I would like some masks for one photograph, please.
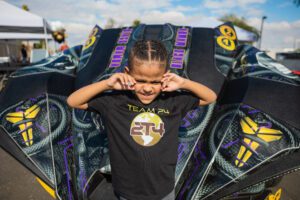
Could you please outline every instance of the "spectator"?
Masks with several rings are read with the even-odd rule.
[[[69,47],[66,41],[64,41],[64,43],[60,46],[59,51],[63,51],[69,48]]]
[[[22,45],[21,50],[22,62],[21,60],[22,64],[22,65],[26,65],[27,64],[27,60],[28,56],[26,47],[23,43]]]

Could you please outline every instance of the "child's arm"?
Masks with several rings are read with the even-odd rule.
[[[134,86],[135,82],[134,78],[127,74],[121,73],[117,73],[113,75],[108,79],[88,85],[74,92],[67,98],[67,102],[70,107],[81,109],[85,109],[89,108],[87,102],[91,99],[98,94],[103,92],[107,90],[134,90]]]
[[[176,74],[167,72],[163,77],[162,81],[163,85],[162,87],[162,91],[174,91],[178,89],[183,89],[191,91],[193,93],[201,99],[199,103],[199,105],[206,105],[211,103],[215,101],[217,97],[216,93],[209,88],[197,82],[187,79],[184,78],[177,75]]]

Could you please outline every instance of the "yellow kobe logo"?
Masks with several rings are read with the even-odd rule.
[[[281,196],[282,189],[280,188],[276,191],[275,195],[273,194],[269,194],[266,198],[265,200],[280,200]]]
[[[33,144],[32,123],[32,119],[34,119],[36,117],[40,110],[40,107],[37,105],[33,105],[25,111],[21,111],[17,112],[9,113],[6,115],[6,120],[18,126],[20,130],[19,133],[21,133],[26,146],[30,146]]]
[[[235,165],[242,168],[247,161],[260,145],[261,144],[270,142],[275,141],[281,139],[283,133],[279,130],[269,128],[265,127],[259,127],[257,123],[256,123],[248,117],[243,117],[245,118],[241,119],[240,124],[244,133],[246,134],[243,140],[243,143],[240,148],[239,152],[235,161]]]

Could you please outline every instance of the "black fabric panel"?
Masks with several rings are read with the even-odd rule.
[[[0,100],[1,104],[0,107],[0,111],[10,106],[23,100],[37,96],[43,94],[47,92],[67,96],[72,92],[75,77],[55,72],[47,73],[36,74],[25,76],[23,76],[11,79],[7,82],[6,87],[1,91],[0,96]],[[49,87],[49,92],[47,91]],[[50,83],[47,82],[50,80]]]
[[[220,199],[223,197],[228,196],[232,194],[255,184],[263,181],[269,179],[282,175],[287,172],[292,170],[297,169],[300,167],[300,152],[298,149],[298,151],[286,156],[282,157],[281,158],[266,165],[259,167],[256,171],[256,172],[246,177],[245,179],[241,180],[236,184],[234,184],[230,186],[225,189],[221,190],[213,195],[207,198],[207,200],[215,200]]]
[[[233,80],[228,82],[225,87],[223,96],[220,100],[220,104],[244,103],[255,108],[264,112],[279,120],[285,121],[287,123],[299,129],[300,129],[300,119],[299,115],[300,111],[300,87],[298,86],[263,79],[251,77],[245,77],[245,78]]]
[[[71,76],[67,76],[59,73],[51,73],[53,74],[49,77],[47,85],[47,93],[60,95],[68,97],[74,90],[75,77]]]
[[[33,75],[17,77],[18,78],[9,79],[7,83],[5,88],[1,91],[0,96],[0,103],[1,101],[0,110],[2,110],[22,100],[37,96],[42,94],[46,92],[48,78],[50,74],[46,74]],[[33,85],[35,85],[35,89],[33,91]]]
[[[192,37],[188,63],[187,68],[187,72],[188,76],[191,80],[196,81],[203,84],[207,86],[213,90],[218,94],[220,93],[225,77],[222,76],[220,72],[217,71],[215,64],[215,60],[214,56],[215,52],[214,30],[209,28],[193,28],[192,33]]]
[[[110,180],[110,185],[107,181],[105,176],[109,176],[108,177],[111,175],[106,175],[101,173],[101,172],[97,170],[90,179],[89,182],[89,186],[86,191],[86,196],[90,199],[101,199],[100,197],[104,195],[107,189],[106,187],[104,188],[103,187],[104,184],[110,187],[111,187],[111,191],[112,189],[111,181]],[[109,178],[111,179],[111,177]],[[103,192],[103,188],[104,190]]]
[[[55,188],[54,186],[42,172],[32,163],[22,151],[16,144],[17,143],[13,142],[11,138],[6,134],[5,129],[4,131],[2,127],[0,127],[0,144],[2,148],[19,162],[25,167],[42,180],[48,185],[53,188]]]
[[[27,27],[23,26],[25,27],[8,26],[0,26],[0,32],[5,32],[10,33],[14,32],[15,33],[44,33],[44,27]],[[49,28],[47,28],[47,32],[48,34],[52,32]]]
[[[99,41],[96,45],[90,58],[85,68],[80,71],[77,75],[75,89],[77,89],[89,84],[91,84],[94,79],[98,76],[104,72],[108,65],[113,50],[115,46],[120,33],[121,29],[107,29],[109,30],[104,30],[99,39]]]
[[[147,40],[160,40],[161,38],[161,34],[163,27],[162,25],[150,25],[146,26],[144,33],[144,39]]]
[[[219,103],[220,105],[224,104],[228,104],[239,103],[243,102],[247,92],[248,88],[249,82],[248,78],[241,78],[243,79],[239,79],[227,81],[224,84],[223,90],[222,94],[219,99]]]

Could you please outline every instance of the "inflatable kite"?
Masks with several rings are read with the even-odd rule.
[[[86,85],[105,79],[114,73],[123,71],[126,65],[130,49],[136,41],[144,39],[160,40],[165,46],[169,55],[169,67],[172,72],[184,77],[204,84],[213,89],[218,95],[217,103],[202,107],[190,111],[182,120],[179,132],[178,160],[176,170],[176,200],[219,199],[239,199],[246,197],[253,199],[278,199],[284,195],[281,189],[272,189],[280,183],[280,179],[300,168],[300,103],[300,76],[295,74],[287,68],[269,57],[263,52],[251,46],[239,44],[237,36],[232,24],[226,23],[213,29],[170,25],[146,25],[142,24],[138,26],[104,30],[97,26],[93,28],[85,44],[74,47],[14,72],[10,75],[6,85],[0,94],[0,146],[9,153],[34,174],[39,182],[54,198],[70,200],[101,199],[107,200],[112,199],[110,167],[107,136],[101,115],[83,110],[71,109],[66,102],[67,97],[74,91]]]

